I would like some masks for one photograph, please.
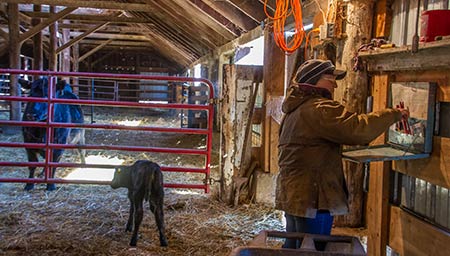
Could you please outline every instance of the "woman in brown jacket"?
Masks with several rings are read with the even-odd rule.
[[[334,90],[337,86],[336,81],[345,77],[346,71],[336,70],[334,65],[330,61],[318,60],[308,60],[300,66],[288,90],[288,94],[282,105],[282,110],[285,114],[280,130],[279,146],[279,162],[280,172],[277,180],[276,197],[276,208],[285,212],[287,232],[297,232],[330,235],[334,215],[342,215],[348,212],[347,198],[348,194],[342,167],[341,145],[359,145],[368,143],[387,130],[389,126],[400,120],[409,116],[409,111],[405,109],[387,109],[377,112],[366,114],[358,114],[347,111],[343,105],[332,100]],[[287,239],[283,248],[295,248],[299,246],[294,239]]]

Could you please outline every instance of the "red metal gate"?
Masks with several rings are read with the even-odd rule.
[[[47,102],[49,107],[49,113],[54,104],[60,103],[69,104],[76,104],[88,106],[129,107],[147,109],[155,109],[202,110],[207,112],[207,129],[201,129],[145,126],[133,127],[110,124],[89,124],[61,123],[53,122],[53,117],[51,113],[47,122],[28,122],[9,120],[0,120],[0,126],[17,126],[22,127],[26,126],[45,127],[49,139],[44,143],[0,142],[0,147],[21,148],[44,148],[47,156],[51,156],[51,149],[75,149],[79,148],[86,149],[115,150],[138,152],[151,152],[203,156],[205,160],[203,168],[197,168],[173,166],[161,166],[164,172],[184,172],[204,174],[204,181],[200,184],[185,184],[165,183],[164,187],[175,188],[203,189],[207,194],[209,190],[209,184],[212,142],[212,136],[214,107],[213,102],[214,94],[211,82],[205,79],[185,77],[114,74],[36,71],[30,71],[7,69],[0,69],[0,74],[39,76],[47,76],[49,81],[49,89],[48,98],[40,98],[4,95],[0,95],[0,101],[8,102]],[[60,99],[54,97],[56,77],[113,79],[124,80],[142,80],[165,81],[194,83],[198,82],[208,86],[209,90],[209,102],[203,105],[174,103],[163,104],[159,103],[149,103],[97,100],[82,100]],[[161,147],[153,147],[128,145],[124,146],[87,144],[83,145],[63,144],[54,144],[51,135],[55,127],[127,130],[127,131],[158,132],[170,134],[198,134],[206,136],[206,149],[196,149]],[[37,183],[65,183],[88,184],[110,184],[110,181],[87,180],[67,180],[59,178],[50,178],[50,168],[62,167],[97,168],[117,168],[117,165],[64,163],[53,162],[47,157],[44,162],[22,162],[0,161],[0,166],[37,167],[44,167],[44,178],[22,178],[0,177],[0,182]]]

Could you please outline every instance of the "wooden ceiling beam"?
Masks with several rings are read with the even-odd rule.
[[[129,41],[113,39],[114,40],[107,44],[110,46],[124,46],[143,47],[148,47],[149,45],[149,41]],[[83,41],[83,45],[99,45],[105,42],[105,40],[99,39],[84,39]]]
[[[177,49],[184,51],[189,54],[200,54],[206,45],[198,42],[196,37],[189,37],[189,33],[180,33],[179,30],[173,28],[163,23],[159,24],[155,22],[155,28],[146,28],[152,32],[150,33],[156,34],[164,38],[168,41],[170,41],[173,45],[177,45]],[[146,24],[137,24],[141,27],[146,27]],[[138,13],[135,15],[147,15],[142,13]],[[194,31],[192,35],[197,35]],[[194,38],[197,40],[192,40]]]
[[[129,3],[125,3],[113,1],[98,1],[92,0],[88,1],[84,0],[75,0],[77,1],[71,0],[3,0],[1,1],[6,3],[27,4],[47,5],[56,6],[60,6],[73,7],[80,8],[78,7],[91,8],[103,9],[122,10],[135,11],[150,12],[155,11],[151,4]]]
[[[253,18],[253,19],[259,23],[259,22],[264,21],[267,17],[264,11],[264,5],[258,0],[229,0],[230,4],[231,3],[237,8],[243,12],[248,16]]]
[[[205,14],[218,24],[225,28],[230,32],[234,34],[237,37],[241,35],[243,31],[240,27],[237,26],[231,21],[220,13],[218,12],[210,6],[206,4],[201,0],[189,0],[192,4],[199,8],[201,12]]]
[[[201,23],[205,24],[218,33],[228,41],[233,39],[237,36],[231,32],[220,24],[206,15],[204,13],[200,8],[193,4],[189,1],[183,0],[171,0],[174,4],[178,5],[179,11],[182,11],[182,15],[190,15],[191,18],[191,22]]]
[[[97,31],[97,32],[112,33],[144,33],[148,32],[148,29],[128,26],[112,25],[109,23],[107,26]],[[59,24],[59,28],[63,29],[80,30],[80,31],[89,30],[93,28],[98,23],[94,24],[73,23],[69,24],[63,23],[64,24]]]
[[[272,17],[276,9],[276,0],[259,0],[260,3],[264,5],[266,2],[267,4],[267,10]],[[302,1],[303,3],[303,0]]]
[[[95,47],[86,53],[79,57],[78,61],[81,62],[85,60],[88,57],[99,50],[107,45],[113,41],[113,39],[110,39],[106,41],[101,43],[101,44]]]
[[[26,32],[20,35],[19,38],[19,42],[23,42],[29,38],[30,38],[40,32],[46,27],[54,23],[58,20],[66,16],[72,12],[73,11],[77,9],[78,8],[73,7],[69,7],[59,12],[49,16],[47,19],[42,21],[37,25],[33,27]]]
[[[186,12],[181,12],[179,7],[168,1],[164,1],[156,2],[155,0],[154,5],[158,9],[155,13],[151,13],[153,17],[161,21],[166,20],[175,20],[179,22],[172,22],[166,25],[171,27],[167,30],[172,30],[171,34],[176,38],[182,39],[186,37],[189,42],[195,42],[200,46],[205,47],[209,49],[213,49],[223,44],[226,40],[223,36],[216,31],[209,27],[203,23],[196,22],[193,17],[184,14]],[[184,33],[180,33],[181,30]],[[161,24],[162,26],[166,24]]]
[[[69,47],[82,40],[91,34],[105,27],[108,23],[109,22],[105,22],[105,23],[98,25],[85,32],[80,35],[79,35],[63,45],[59,47],[56,51],[57,54]],[[72,34],[71,35],[72,37]]]
[[[148,39],[146,36],[142,35],[119,34],[108,33],[93,33],[83,37],[86,38],[105,39],[114,39],[121,40],[140,41],[148,41]],[[71,32],[71,36],[78,37],[82,36],[86,33],[78,32]]]
[[[249,31],[253,29],[257,24],[252,18],[248,16],[233,5],[225,1],[203,0],[203,2],[220,13],[225,17],[235,24],[241,28],[246,31]]]
[[[70,14],[65,17],[65,19],[71,20],[84,21],[96,21],[100,22],[123,23],[152,23],[150,20],[141,18],[127,17],[119,17],[111,15],[92,15],[74,14]],[[45,12],[27,12],[23,12],[23,13],[33,18],[47,18],[51,15],[50,14]]]
[[[165,38],[164,35],[160,35],[159,33],[149,30],[153,33],[145,35],[152,44],[154,48],[159,50],[161,55],[163,55],[167,58],[172,60],[176,60],[180,63],[184,63],[183,65],[187,66],[195,60],[198,57],[196,56],[189,55],[187,51],[184,51],[180,45],[177,45],[175,41],[170,41]],[[145,26],[143,25],[138,23],[138,26]]]

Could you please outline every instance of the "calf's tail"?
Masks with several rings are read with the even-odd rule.
[[[153,183],[155,179],[153,172],[148,178],[147,181],[148,183],[146,187],[145,185],[145,191],[144,196],[145,194],[144,198],[147,203],[150,198],[150,196],[152,192]]]

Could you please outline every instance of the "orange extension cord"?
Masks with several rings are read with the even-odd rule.
[[[288,54],[293,53],[296,49],[300,47],[305,37],[305,33],[303,25],[301,4],[300,3],[301,0],[276,0],[276,9],[273,17],[270,16],[267,11],[267,0],[265,0],[264,5],[264,10],[266,15],[269,19],[273,20],[273,27],[274,39],[276,43],[282,50]],[[295,25],[295,33],[292,39],[288,42],[286,42],[285,37],[285,24],[286,20],[290,15],[294,15]],[[292,6],[289,9],[289,3]]]

